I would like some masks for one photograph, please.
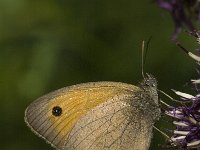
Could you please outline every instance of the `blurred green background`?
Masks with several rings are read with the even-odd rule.
[[[33,134],[24,122],[24,109],[35,99],[53,90],[63,87],[84,82],[95,81],[117,81],[136,84],[142,79],[141,72],[141,44],[142,40],[146,40],[151,36],[153,37],[148,51],[145,67],[145,71],[153,74],[157,79],[159,83],[159,88],[173,96],[175,96],[170,90],[171,88],[187,92],[191,92],[189,83],[189,79],[198,77],[195,71],[196,64],[182,52],[175,45],[171,40],[171,35],[174,29],[174,25],[169,14],[158,8],[155,4],[148,0],[138,1],[128,0],[49,0],[0,0],[0,86],[0,112],[1,116],[0,123],[0,145],[2,150],[50,150],[52,148],[42,140]],[[179,37],[184,46],[192,50],[197,47],[194,39],[190,37],[183,31]],[[155,131],[151,149],[163,149],[159,145],[164,143],[164,137]],[[156,126],[163,128],[170,128],[162,119]],[[163,98],[166,102],[171,103],[164,96]]]

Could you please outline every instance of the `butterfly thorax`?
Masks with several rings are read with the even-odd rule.
[[[141,88],[142,92],[139,92],[140,98],[142,99],[141,104],[142,102],[145,108],[146,106],[146,108],[142,110],[144,110],[147,112],[143,112],[149,117],[153,120],[158,120],[160,116],[160,111],[158,101],[157,85],[157,81],[152,75],[148,74],[147,75],[141,83],[140,81],[139,87]]]

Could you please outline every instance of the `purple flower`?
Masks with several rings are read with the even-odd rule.
[[[191,18],[193,16],[195,16],[196,20],[200,23],[200,1],[198,0],[156,0],[156,2],[160,8],[162,8],[168,11],[171,15],[174,21],[175,25],[175,30],[172,37],[175,40],[177,38],[177,34],[181,31],[182,26],[184,25],[191,31],[193,31],[195,29],[192,23]]]
[[[197,87],[197,83],[198,85],[200,83],[200,79],[194,79],[196,80],[191,80],[194,85],[195,83],[195,87],[197,95],[195,96],[185,93],[179,91],[173,90],[179,97],[180,95],[180,101],[183,104],[177,107],[169,107],[169,108],[165,113],[169,116],[173,118],[174,118],[173,124],[177,127],[176,128],[173,132],[173,134],[170,138],[169,141],[171,146],[186,149],[200,149],[200,91]],[[177,45],[182,48],[188,55],[199,63],[200,61],[200,57],[196,55],[193,54],[185,49],[179,44]],[[195,31],[189,33],[197,38],[197,41],[200,45],[199,41],[200,35],[199,37],[199,32]]]
[[[176,147],[180,147],[186,149],[196,148],[200,148],[200,98],[198,97],[196,97],[192,99],[188,99],[189,102],[190,100],[190,105],[186,106],[183,106],[175,107],[170,110],[166,111],[166,114],[174,118],[176,120],[172,123],[177,126],[175,127],[177,128],[173,131],[173,135],[170,139],[170,142],[172,146]]]

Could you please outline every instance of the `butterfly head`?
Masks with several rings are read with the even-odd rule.
[[[146,76],[144,76],[144,78],[142,82],[141,81],[140,86],[145,92],[146,93],[147,93],[149,97],[150,95],[150,99],[151,97],[157,105],[158,103],[158,99],[157,86],[157,82],[156,78],[152,75],[150,74],[146,74]]]

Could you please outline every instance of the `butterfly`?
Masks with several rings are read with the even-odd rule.
[[[119,82],[95,82],[79,84],[59,89],[39,98],[30,104],[25,111],[25,121],[34,133],[45,140],[55,148],[59,150],[145,150],[149,149],[152,136],[152,132],[155,121],[160,118],[161,111],[159,105],[157,84],[157,80],[152,75],[148,74],[144,77],[143,68],[143,62],[144,40],[142,46],[142,73],[143,79],[138,86]]]
[[[158,102],[157,83],[156,79],[151,74],[147,74],[138,86],[117,82],[95,82],[79,84],[59,89],[37,99],[28,106],[25,112],[25,122],[35,134],[42,138],[48,143],[50,143],[55,148],[59,150],[145,150],[149,149],[150,143],[152,136],[152,131],[155,121],[159,119],[160,115],[160,110]]]

